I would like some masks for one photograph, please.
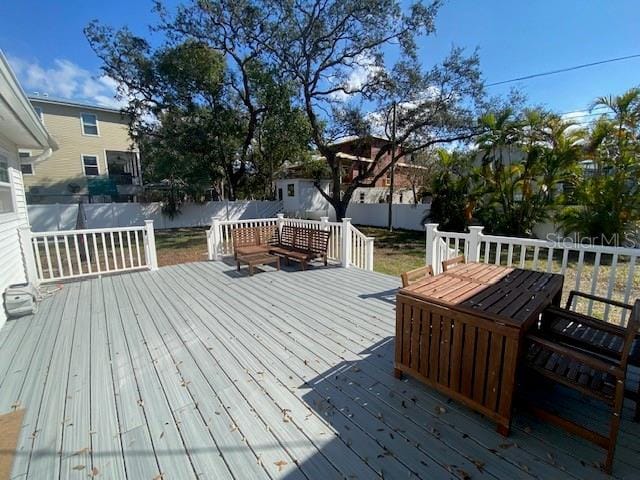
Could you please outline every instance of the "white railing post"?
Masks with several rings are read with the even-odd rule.
[[[326,231],[329,230],[328,221],[329,223],[329,217],[327,216],[321,216],[320,219],[320,230]]]
[[[467,262],[479,262],[480,258],[481,234],[482,236],[483,226],[469,226],[470,235],[469,242],[468,255]]]
[[[430,264],[435,274],[439,271],[437,263],[437,259],[436,240],[438,223],[430,223],[425,225],[426,239],[426,249],[425,264],[429,266]]]
[[[374,237],[367,237],[366,242],[366,246],[365,269],[369,271],[373,271],[374,263]]]
[[[156,251],[155,236],[153,224],[153,220],[145,220],[145,255],[149,269],[153,271],[158,269],[157,256]]]
[[[220,221],[219,217],[211,217],[211,227],[208,236],[208,256],[209,260],[219,260],[219,255],[221,236],[221,230]]]
[[[19,238],[21,247],[24,266],[27,281],[35,286],[39,285],[36,263],[32,242],[32,236],[30,228],[26,226],[23,226],[18,229]]]
[[[349,268],[351,261],[352,234],[351,227],[351,218],[343,218],[342,225],[342,266],[345,268]]]
[[[278,231],[278,238],[280,238],[282,232],[282,228],[284,224],[284,215],[283,213],[279,213],[275,216],[277,217],[277,222],[276,220]]]

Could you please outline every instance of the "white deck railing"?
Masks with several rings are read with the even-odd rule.
[[[37,283],[44,283],[109,273],[146,269],[157,270],[157,262],[153,221],[145,221],[145,225],[132,227],[74,230],[47,232],[32,232],[28,229],[21,230],[20,235],[29,280],[36,279]]]
[[[635,269],[640,249],[584,244],[561,241],[557,242],[546,240],[490,235],[484,234],[482,226],[471,226],[468,233],[439,231],[436,224],[426,224],[426,263],[431,265],[435,272],[441,272],[441,261],[463,254],[466,261],[481,262],[507,266],[513,266],[541,271],[565,274],[565,289],[572,289],[629,303],[634,292]],[[586,304],[586,313],[591,314],[595,303],[589,300]],[[605,317],[609,315],[609,306],[603,308]]]
[[[353,266],[368,270],[373,270],[373,259],[374,239],[366,236],[351,224],[348,218],[340,222],[330,222],[327,217],[322,217],[320,221],[289,218],[285,218],[281,213],[275,218],[244,220],[223,220],[213,217],[211,227],[207,232],[207,240],[209,259],[216,260],[224,256],[229,256],[234,254],[232,238],[232,229],[238,227],[254,227],[272,225],[288,225],[326,230],[330,232],[328,251],[328,260],[341,263],[345,267]]]

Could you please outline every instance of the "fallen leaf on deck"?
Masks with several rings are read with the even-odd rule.
[[[447,413],[446,412],[446,408],[445,408],[441,406],[436,406],[435,409],[436,413],[441,414]]]
[[[85,467],[85,465],[77,465],[72,468],[74,470],[83,470]]]
[[[287,463],[287,462],[283,460],[279,460],[279,461],[273,463],[278,467],[278,471],[282,471],[283,467],[288,464]]]
[[[98,475],[99,473],[99,471],[97,467],[93,467],[91,471],[91,476],[95,476],[94,477]]]
[[[480,472],[483,472],[484,470],[485,462],[478,460],[473,460],[472,462]]]

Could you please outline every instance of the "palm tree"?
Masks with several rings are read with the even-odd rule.
[[[593,104],[591,108],[604,107],[605,111],[590,130],[585,147],[585,153],[592,162],[593,168],[588,171],[584,171],[580,177],[572,200],[577,206],[568,207],[563,213],[561,218],[564,229],[595,238],[604,243],[623,237],[628,233],[634,231],[637,223],[640,219],[640,128],[640,88],[633,88],[618,96],[599,97]]]

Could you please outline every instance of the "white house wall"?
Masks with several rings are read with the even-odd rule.
[[[17,146],[8,143],[0,138],[0,152],[9,159],[9,174],[12,185],[16,212],[0,215],[0,294],[4,292],[7,286],[17,283],[24,283],[26,279],[18,235],[18,227],[28,226],[27,209],[22,176],[18,164]],[[6,322],[6,314],[4,308],[0,308],[0,327]]]

